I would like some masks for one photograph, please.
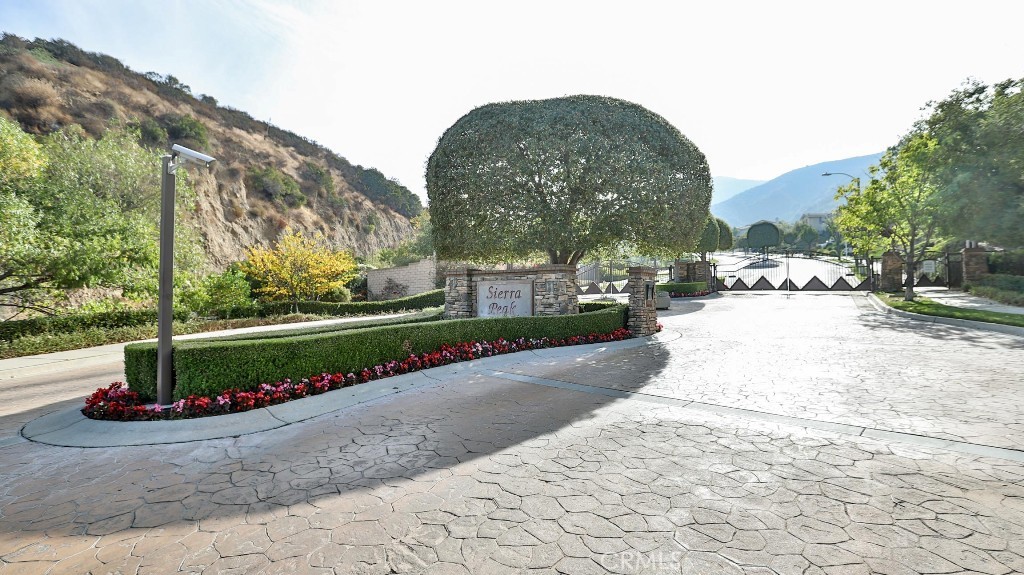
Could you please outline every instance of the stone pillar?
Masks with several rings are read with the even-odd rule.
[[[698,260],[692,263],[693,270],[690,276],[689,282],[707,282],[709,275],[709,262],[704,260]]]
[[[537,274],[534,280],[534,315],[538,316],[549,315],[565,315],[578,313],[578,298],[576,292],[576,265],[545,265],[532,270]]]
[[[962,249],[963,282],[970,284],[975,282],[983,276],[988,274],[988,258],[987,253],[984,248],[975,247]]]
[[[471,271],[466,268],[457,268],[446,273],[445,298],[445,306],[444,317],[448,319],[458,319],[474,317],[475,286],[471,279]]]
[[[656,326],[657,321],[655,281],[656,269],[649,267],[637,266],[628,268],[628,280],[627,287],[630,292],[627,328],[637,337],[642,337],[654,334],[657,330]]]
[[[891,250],[883,253],[881,263],[881,271],[879,283],[879,290],[887,292],[893,292],[901,290],[904,286],[903,275],[903,261],[899,254]]]

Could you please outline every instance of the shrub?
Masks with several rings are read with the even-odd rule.
[[[139,130],[140,138],[140,144],[152,148],[161,148],[165,147],[169,137],[167,131],[152,118],[145,118],[133,126]]]
[[[625,326],[623,309],[611,308],[601,311],[576,315],[450,320],[383,326],[291,337],[219,341],[183,341],[175,344],[173,357],[175,378],[174,398],[182,398],[191,395],[211,395],[219,393],[228,385],[253,390],[262,383],[282,380],[286,378],[297,379],[316,373],[353,371],[437,349],[460,342],[543,338],[561,339],[592,333],[609,333]],[[144,398],[155,398],[155,343],[125,346],[125,372],[130,388]]]
[[[288,175],[270,165],[265,168],[250,168],[247,178],[247,187],[261,194],[275,203],[291,207],[298,207],[304,205],[307,199],[301,191],[298,183]]]
[[[166,131],[171,140],[178,141],[192,145],[197,145],[200,147],[207,147],[208,141],[205,125],[194,117],[186,115],[182,116],[174,115],[167,115],[163,119]]]

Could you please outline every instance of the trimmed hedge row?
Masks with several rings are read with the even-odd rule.
[[[140,310],[122,310],[40,317],[0,322],[0,340],[10,341],[27,336],[62,333],[70,333],[93,328],[109,329],[147,325],[157,323],[157,309],[142,309]],[[188,319],[188,312],[175,311],[174,320],[183,321]]]
[[[479,318],[392,325],[337,331],[327,333],[269,339],[185,341],[175,344],[173,355],[175,378],[174,398],[179,399],[191,394],[202,395],[217,394],[228,388],[253,389],[262,383],[301,378],[313,373],[353,371],[437,349],[443,345],[463,342],[545,337],[559,339],[594,333],[608,333],[625,326],[625,306],[616,306],[600,311],[573,315],[505,318]],[[130,388],[146,399],[155,398],[156,344],[131,344],[125,348],[125,373]]]
[[[1005,290],[985,285],[975,285],[970,288],[970,293],[978,296],[987,298],[1007,305],[1024,307],[1024,293],[1016,291]]]
[[[444,289],[438,289],[407,297],[378,301],[352,302],[327,302],[305,301],[297,303],[299,313],[339,316],[350,315],[364,315],[396,312],[403,310],[420,309],[445,305]],[[218,318],[233,317],[262,317],[292,313],[293,305],[289,301],[239,306],[215,312]]]
[[[707,290],[708,286],[706,282],[681,282],[677,283],[666,283],[658,284],[655,286],[658,291],[686,294],[695,293]]]

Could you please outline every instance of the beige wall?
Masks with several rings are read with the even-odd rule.
[[[431,257],[406,266],[367,271],[367,281],[368,299],[372,301],[419,294],[436,289],[435,284],[437,274],[435,260]],[[405,294],[383,294],[389,278],[397,285],[406,287]]]

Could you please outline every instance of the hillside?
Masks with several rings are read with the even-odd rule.
[[[764,180],[757,180],[741,179],[722,176],[713,176],[713,191],[712,204],[722,203],[740,193],[760,184],[764,183]]]
[[[736,195],[729,199],[711,206],[711,212],[736,227],[745,226],[761,220],[794,222],[804,213],[831,212],[837,205],[834,195],[838,187],[851,181],[843,176],[822,177],[823,172],[841,172],[860,177],[863,184],[867,183],[869,166],[877,163],[881,157],[880,153],[864,156],[820,163],[791,171]]]
[[[350,249],[361,257],[398,244],[412,233],[410,219],[423,209],[416,195],[376,170],[355,165],[317,143],[253,118],[243,111],[217,105],[215,97],[194,94],[174,76],[134,72],[113,57],[86,52],[62,40],[27,40],[5,34],[0,42],[0,113],[18,121],[26,132],[45,134],[77,123],[93,138],[100,138],[111,125],[124,125],[140,130],[143,145],[164,150],[176,142],[218,158],[212,172],[192,170],[198,200],[195,217],[211,265],[218,269],[242,258],[246,247],[268,244],[287,226],[306,232],[321,231],[335,247]]]

